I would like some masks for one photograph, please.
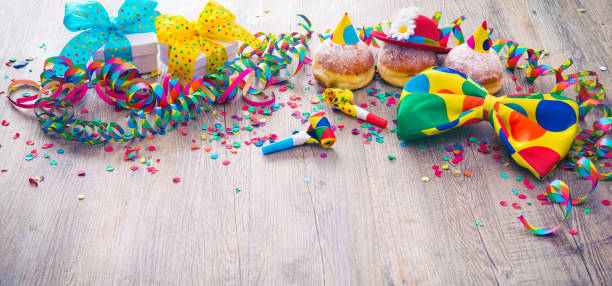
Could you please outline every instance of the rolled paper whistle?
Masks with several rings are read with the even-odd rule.
[[[326,102],[331,105],[333,109],[340,110],[345,113],[353,117],[384,128],[386,128],[387,124],[388,124],[387,120],[380,117],[352,103],[354,97],[352,91],[347,89],[338,89],[328,88],[324,93],[323,97]]]
[[[309,120],[310,124],[309,128],[305,131],[301,131],[292,135],[293,136],[287,138],[262,147],[262,151],[264,155],[288,149],[308,143],[315,143],[320,145],[326,149],[332,146],[335,142],[336,138],[326,114],[323,111],[310,116]]]

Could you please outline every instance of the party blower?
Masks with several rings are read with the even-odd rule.
[[[388,124],[387,120],[380,117],[352,103],[354,97],[352,91],[345,89],[339,89],[327,88],[323,95],[324,101],[331,105],[335,110],[340,110],[345,113],[353,117],[384,128],[386,128],[387,124]]]
[[[264,155],[288,149],[308,143],[315,143],[320,145],[326,149],[332,146],[335,142],[336,138],[326,114],[323,111],[310,116],[309,120],[310,124],[309,128],[305,131],[298,132],[290,137],[262,147],[262,151]]]

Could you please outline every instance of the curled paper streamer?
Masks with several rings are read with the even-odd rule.
[[[109,17],[105,8],[99,3],[94,1],[78,2],[68,2],[65,6],[64,26],[71,32],[84,31],[70,40],[59,55],[71,59],[74,64],[85,64],[100,47],[105,46],[104,53],[106,60],[117,57],[128,61],[132,61],[132,50],[130,42],[125,35],[136,33],[146,33],[155,31],[155,19],[160,13],[155,10],[158,2],[147,0],[126,0],[118,11],[117,17]]]
[[[353,99],[353,94],[351,90],[345,89],[337,89],[329,88],[324,91],[323,97],[324,101],[331,105],[335,110],[339,110],[353,117],[384,128],[387,126],[388,122],[384,119],[352,103]]]
[[[579,198],[573,198],[569,187],[563,182],[559,180],[555,180],[550,183],[544,195],[548,197],[553,202],[561,204],[566,206],[565,216],[560,224],[552,228],[537,228],[528,223],[522,214],[517,217],[528,230],[534,234],[539,235],[547,235],[552,233],[559,229],[563,225],[570,215],[573,205],[579,204],[589,197],[597,187],[600,177],[593,163],[587,158],[582,157],[576,164],[576,172],[583,178],[591,181],[591,188],[588,194]]]
[[[326,114],[323,112],[318,112],[309,117],[309,122],[310,124],[307,130],[298,132],[287,138],[262,147],[262,151],[264,155],[285,150],[308,143],[318,144],[325,149],[329,148],[336,142],[336,138]]]
[[[93,61],[89,66],[77,65],[66,57],[53,57],[46,60],[41,77],[42,86],[33,81],[17,80],[10,85],[7,92],[10,102],[17,107],[26,108],[37,108],[35,113],[44,132],[53,131],[70,140],[90,144],[98,144],[109,141],[123,142],[150,134],[164,134],[167,126],[186,122],[190,119],[197,117],[201,111],[209,109],[209,105],[234,100],[238,95],[242,85],[242,98],[248,105],[263,106],[272,104],[275,100],[260,101],[256,95],[272,85],[284,82],[299,71],[309,60],[305,55],[305,45],[312,32],[307,30],[305,34],[293,33],[286,35],[262,35],[264,42],[268,43],[268,49],[247,52],[243,46],[240,51],[243,57],[220,67],[212,74],[197,77],[186,83],[178,76],[171,74],[166,75],[160,83],[152,83],[140,77],[133,63],[114,58],[108,61]],[[72,106],[82,98],[88,86],[93,87],[99,97],[107,103],[123,109],[132,110],[127,119],[128,131],[124,130],[118,123],[110,122],[80,120],[76,118]],[[14,87],[29,86],[38,90],[37,95],[13,99]],[[298,61],[296,69],[287,76],[281,77],[280,73],[292,62],[294,56]],[[264,86],[257,90],[252,84],[256,80]],[[301,15],[307,22],[300,27],[309,27],[310,23],[306,17]],[[47,96],[48,91],[53,93]]]

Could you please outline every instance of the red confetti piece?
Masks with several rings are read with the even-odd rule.
[[[81,114],[85,114],[89,112],[88,111],[87,109],[84,109],[80,111]]]
[[[137,166],[132,166],[131,165],[130,170],[135,171],[136,171],[140,168]]]
[[[154,174],[158,172],[158,169],[154,167],[150,166],[152,167],[147,167],[147,171],[152,174]]]
[[[502,206],[506,206],[509,204],[505,201],[500,201],[500,205]]]
[[[285,86],[281,87],[277,90],[280,92],[284,92],[287,91],[288,88]]]
[[[150,151],[155,151],[156,149],[156,147],[154,146],[149,146],[148,149]]]
[[[77,175],[80,176],[85,176],[86,172],[83,170],[79,170],[78,172],[77,170]]]
[[[516,209],[520,208],[520,203],[512,203],[512,207],[516,208]]]
[[[568,231],[569,233],[573,235],[577,235],[579,233],[575,230],[570,228]]]
[[[523,90],[523,87],[519,86],[517,86],[516,85],[515,90],[519,91]]]
[[[529,88],[528,91],[530,93],[534,93],[535,91],[535,89],[533,88]]]
[[[38,182],[36,182],[36,180],[32,178],[29,178],[28,180],[30,184],[31,184],[37,187],[38,186]]]
[[[360,106],[363,108],[367,108],[367,103],[362,103]]]
[[[16,139],[20,137],[20,133],[17,132],[13,137],[13,139]]]
[[[25,144],[29,145],[33,145],[35,143],[31,140],[29,140],[25,142],[27,143]]]
[[[229,165],[230,163],[231,162],[226,160],[221,163],[224,165]]]
[[[173,182],[181,182],[181,178],[177,177],[175,177],[171,180],[173,180]]]
[[[516,76],[512,76],[511,78],[514,82],[515,80],[516,82],[517,78]]]
[[[443,172],[439,170],[436,170],[435,172],[435,176],[440,177],[441,177],[441,175]]]
[[[602,202],[601,200],[602,204],[607,206],[611,205],[611,204],[610,200],[602,200]]]
[[[526,195],[522,194],[520,194],[518,195],[519,199],[526,199],[527,198]]]
[[[9,126],[10,124],[11,123],[5,120],[2,120],[1,125],[4,126]]]
[[[50,148],[54,146],[54,143],[48,143],[44,144],[40,147],[43,149],[45,149]]]
[[[107,152],[111,152],[115,149],[111,146],[108,146],[103,149]]]

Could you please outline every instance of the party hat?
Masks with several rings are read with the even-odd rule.
[[[491,45],[491,40],[489,36],[489,31],[487,27],[486,21],[484,21],[476,30],[472,35],[466,42],[469,47],[474,50],[478,52],[485,53],[489,52]]]
[[[338,24],[331,37],[332,41],[337,44],[344,45],[351,45],[359,43],[359,38],[349,18],[347,12],[345,14]]]

